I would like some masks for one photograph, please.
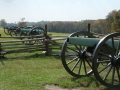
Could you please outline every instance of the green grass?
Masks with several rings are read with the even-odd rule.
[[[60,56],[46,56],[42,55],[38,56],[34,55],[36,56],[22,57],[21,55],[21,58],[9,58],[9,54],[6,59],[0,59],[1,63],[0,68],[0,90],[45,90],[45,88],[44,86],[48,84],[53,85],[57,85],[64,88],[70,88],[81,87],[85,87],[84,90],[100,90],[101,87],[101,90],[110,90],[110,89],[104,86],[98,82],[94,76],[95,75],[92,75],[88,77],[76,78],[67,73],[62,64]],[[12,53],[10,57],[15,56],[17,55]],[[0,32],[0,33],[5,35],[1,29]],[[34,52],[33,54],[35,54]]]
[[[0,34],[4,36],[5,35],[7,34],[4,33],[4,29],[0,27]]]
[[[37,57],[32,57],[22,58],[16,59],[18,58],[12,59],[1,59],[0,72],[1,70],[0,77],[0,89],[3,90],[38,90],[45,90],[44,85],[48,84],[57,85],[58,85],[64,88],[67,88],[82,87],[80,86],[85,87],[93,88],[104,87],[97,81],[93,75],[90,77],[86,77],[78,79],[71,76],[67,73],[63,67],[61,62],[60,57],[50,56],[39,56]]]

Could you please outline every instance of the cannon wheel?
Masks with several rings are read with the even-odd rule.
[[[15,36],[16,34],[17,27],[12,26],[10,27],[5,27],[4,29],[4,33],[8,35]]]
[[[21,36],[20,33],[20,28],[17,28],[15,31],[15,36]]]
[[[30,36],[34,35],[38,35],[43,34],[45,33],[36,33],[38,32],[36,31],[43,30],[43,32],[45,32],[45,30],[43,28],[39,27],[36,27],[34,28],[30,31],[28,35]],[[41,40],[34,40],[36,41],[31,41],[28,43],[35,43],[33,44],[37,43],[41,43]],[[27,38],[30,39],[34,39],[39,37],[35,37],[33,38]]]
[[[92,58],[91,56],[87,57],[85,57],[86,48],[88,47],[77,45],[72,45],[67,43],[67,39],[66,39],[62,47],[61,55],[62,63],[64,67],[68,73],[75,77],[79,77],[78,78],[82,76],[87,76],[92,74],[93,73],[92,68],[92,64],[91,60],[92,62]],[[76,32],[72,34],[69,36],[67,37],[79,37],[83,38],[81,37],[86,38],[94,38],[93,34],[91,33],[86,32],[88,31],[78,31],[80,32]]]
[[[113,33],[111,34],[110,34],[106,36],[102,39],[100,41],[97,45],[93,54],[93,64],[92,62],[94,74],[98,81],[104,85],[110,87],[120,87],[120,33]],[[104,46],[106,49],[104,52],[102,49]],[[111,41],[110,40],[112,41],[108,44],[107,43],[107,42]],[[107,53],[105,52],[108,51]]]
[[[4,28],[4,32],[6,35],[10,35],[10,33],[9,26],[8,28]]]
[[[12,36],[16,36],[16,30],[12,30],[11,32],[10,30],[10,35]]]
[[[36,31],[42,30],[44,32],[46,31],[42,28],[40,27],[36,27],[34,28],[30,31],[28,35],[39,35],[44,33],[39,33]]]

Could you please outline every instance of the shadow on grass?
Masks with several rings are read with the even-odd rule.
[[[120,88],[110,88],[103,85],[98,81],[97,80],[94,75],[88,77],[76,78],[72,77],[71,80],[71,81],[79,83],[79,86],[87,88],[86,87],[88,88],[91,87],[96,88],[96,89],[93,90],[120,90]]]
[[[1,57],[0,59],[3,60],[7,60],[16,59],[20,58],[18,59],[29,59],[39,57],[39,58],[52,57],[53,59],[53,57],[57,59],[55,60],[61,60],[60,57],[61,56],[54,55],[56,56],[52,55],[54,56],[50,55],[52,56],[48,56],[44,54],[40,54],[34,53],[36,54],[25,54],[27,55],[21,54],[23,55],[15,54],[17,55],[14,54],[10,56],[9,55]]]
[[[40,58],[45,58],[45,55],[39,54],[33,54],[31,55],[18,56],[4,56],[0,57],[0,62],[3,66],[4,65],[6,64],[3,62],[8,61],[12,61],[21,59],[22,61],[22,59],[25,60],[31,60],[31,58],[37,58],[35,57]]]
[[[19,58],[20,59],[28,59],[29,60],[31,58],[40,57],[44,57],[46,55],[40,54],[34,54],[30,55],[19,55],[7,56],[2,57],[1,60],[5,61],[4,60],[6,61],[7,60],[14,60]]]

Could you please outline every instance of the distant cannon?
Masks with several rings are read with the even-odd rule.
[[[4,30],[5,34],[13,36],[24,36],[35,35],[39,35],[44,33],[44,29],[40,27],[31,27],[29,26],[21,28],[16,27],[12,26],[10,27],[5,27]]]
[[[22,27],[24,28],[20,28],[16,31],[18,35],[23,36],[28,36],[29,32],[34,28],[30,27]]]
[[[38,35],[46,33],[45,32],[45,30],[43,28],[39,27],[34,27],[29,33],[28,35]]]
[[[5,27],[4,28],[4,33],[8,35],[12,35],[11,36],[15,34],[14,32],[19,28],[16,26],[7,26]]]

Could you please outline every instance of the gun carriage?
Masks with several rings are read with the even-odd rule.
[[[62,63],[67,72],[73,76],[76,77],[88,76],[94,73],[95,76],[99,82],[106,86],[111,87],[120,87],[120,33],[117,32],[106,35],[102,35],[93,33],[89,31],[79,31],[74,33],[73,33],[70,35],[68,37],[65,41],[62,47],[61,57],[62,61]],[[100,37],[102,36],[103,38]]]
[[[19,28],[16,26],[7,26],[5,27],[4,28],[4,33],[8,35],[12,35],[11,36],[15,34],[14,32]]]
[[[13,36],[24,36],[35,35],[39,35],[44,33],[44,29],[40,27],[29,27],[31,26],[20,28],[12,26],[10,27],[5,27],[4,30],[5,34]]]

